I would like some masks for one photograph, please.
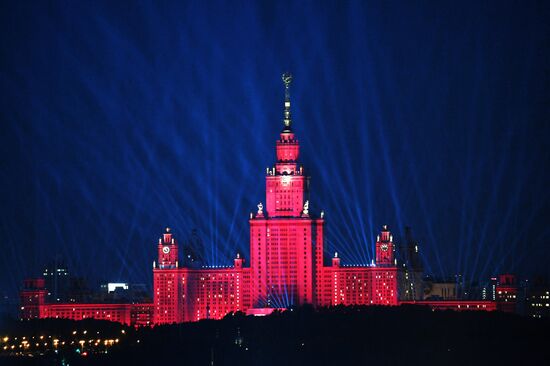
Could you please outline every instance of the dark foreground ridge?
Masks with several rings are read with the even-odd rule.
[[[0,365],[157,365],[176,362],[186,365],[346,365],[366,364],[387,365],[465,365],[524,364],[528,361],[550,360],[550,320],[534,319],[497,312],[476,312],[432,311],[426,308],[414,306],[386,307],[365,307],[359,306],[324,308],[316,310],[307,306],[265,317],[248,317],[240,313],[229,315],[221,320],[205,320],[200,322],[135,329],[111,322],[93,320],[79,321],[48,319],[8,323],[6,329],[10,339],[7,343],[17,345],[25,333],[27,341],[31,336],[48,338],[48,347],[42,347],[44,355],[24,356],[9,356],[9,351],[1,351]],[[64,340],[66,345],[57,347],[57,353],[49,345],[54,339]],[[107,339],[118,340],[111,347],[102,346]],[[81,350],[78,343],[83,339],[85,343]],[[101,342],[87,340],[97,337]]]

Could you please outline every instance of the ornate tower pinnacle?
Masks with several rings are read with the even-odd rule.
[[[291,132],[291,127],[292,119],[291,121],[290,102],[290,85],[292,81],[292,75],[287,72],[282,75],[282,79],[285,86],[285,91],[284,114],[284,127],[283,132]]]

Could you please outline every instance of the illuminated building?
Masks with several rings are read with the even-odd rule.
[[[516,311],[517,297],[518,289],[515,276],[510,274],[503,274],[498,276],[498,282],[496,286],[496,296],[497,308],[502,311],[507,312],[512,312],[512,313]]]
[[[43,318],[45,313],[43,311],[45,303],[45,299],[47,295],[47,291],[45,289],[45,280],[43,279],[33,279],[25,280],[21,294],[21,305],[20,312],[22,320],[23,319]]]
[[[218,319],[230,312],[243,311],[250,307],[249,274],[251,269],[242,267],[244,260],[238,254],[234,261],[234,266],[223,268],[209,268],[193,269],[179,266],[177,257],[178,245],[168,227],[158,243],[158,263],[153,263],[154,292],[153,296],[154,308],[154,323],[159,324],[198,320],[209,318]]]
[[[309,212],[309,177],[299,162],[300,144],[292,129],[291,106],[289,91],[291,76],[286,73],[283,77],[285,89],[283,128],[276,142],[276,161],[274,166],[266,169],[265,184],[266,189],[265,206],[260,202],[255,213],[250,213],[250,264],[236,252],[233,265],[222,268],[190,266],[179,261],[179,244],[168,227],[157,243],[157,259],[153,263],[153,302],[117,304],[97,303],[78,303],[54,304],[45,302],[44,283],[30,281],[22,292],[21,318],[53,317],[77,319],[92,318],[106,319],[134,325],[165,324],[206,319],[219,319],[231,312],[240,311],[258,315],[269,314],[273,309],[306,304],[317,306],[350,305],[398,305],[398,270],[394,240],[387,225],[383,225],[376,241],[376,256],[371,265],[357,266],[343,265],[336,252],[329,266],[324,266],[324,213]],[[417,246],[411,242],[409,266],[405,279],[411,291],[410,300],[419,300],[422,295],[422,267],[419,260]],[[439,302],[421,301],[417,303],[438,308],[462,310],[494,310],[494,302]]]
[[[526,313],[529,317],[540,318],[550,318],[550,286],[548,282],[541,278],[537,278],[533,284],[528,290],[527,294],[526,309]]]
[[[449,279],[439,280],[435,280],[430,278],[425,281],[425,287],[424,300],[458,300],[457,291],[457,283],[454,281]]]
[[[139,303],[73,303],[69,302],[63,303],[54,302],[50,303],[46,301],[47,292],[44,279],[24,280],[24,287],[21,293],[21,304],[20,313],[22,319],[49,318],[66,318],[76,320],[80,320],[90,318],[114,321],[129,325],[143,326],[152,324],[152,317],[153,309],[152,304],[148,303],[141,304]]]

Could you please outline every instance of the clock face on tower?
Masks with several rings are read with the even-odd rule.
[[[292,179],[288,176],[283,176],[281,180],[282,185],[284,186],[288,186],[290,182],[290,179]]]
[[[382,249],[380,250],[387,251],[388,249],[388,245],[386,244],[382,244],[380,248]]]
[[[168,254],[170,252],[170,248],[168,246],[164,246],[162,250],[164,254]]]

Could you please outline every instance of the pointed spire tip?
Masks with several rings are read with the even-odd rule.
[[[291,127],[292,119],[291,121],[290,102],[290,86],[292,82],[293,76],[288,72],[282,73],[282,80],[285,86],[285,90],[284,113],[284,127],[283,132],[291,132]]]

